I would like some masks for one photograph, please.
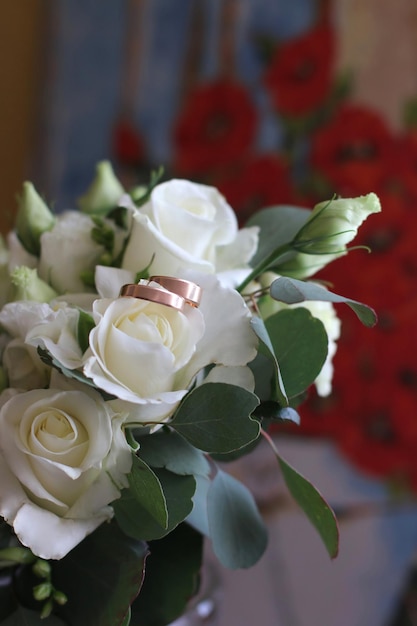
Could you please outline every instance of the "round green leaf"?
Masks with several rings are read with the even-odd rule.
[[[301,308],[286,309],[274,314],[265,321],[265,325],[268,332],[275,356],[279,366],[285,390],[289,398],[297,396],[310,386],[318,376],[327,357],[328,339],[324,326],[320,320],[312,316],[306,308]]]
[[[225,567],[234,569],[251,567],[259,560],[267,546],[267,532],[252,495],[243,484],[225,472],[219,470],[213,480],[207,496],[207,507],[210,537],[212,541],[213,550],[219,560]]]
[[[68,554],[65,558],[53,563],[52,578],[55,587],[67,594],[68,602],[57,610],[68,626],[118,626],[123,624],[130,605],[138,593],[142,583],[145,559],[149,549],[144,542],[135,540],[123,534],[114,522],[101,526]]]
[[[183,401],[170,424],[177,431],[194,446],[209,453],[224,453],[239,449],[257,438],[260,431],[259,423],[250,417],[259,402],[258,398],[252,393],[239,386],[221,383],[207,383],[198,387],[188,394]]]

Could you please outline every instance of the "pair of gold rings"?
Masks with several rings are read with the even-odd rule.
[[[200,303],[202,290],[197,284],[186,280],[168,276],[152,276],[148,279],[148,283],[155,282],[165,289],[160,289],[149,284],[124,284],[120,291],[120,297],[132,297],[149,301],[161,304],[183,311],[186,306],[198,307]]]

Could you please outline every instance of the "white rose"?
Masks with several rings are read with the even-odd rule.
[[[113,511],[109,504],[120,496],[120,489],[127,486],[126,474],[130,471],[132,458],[130,449],[121,430],[121,418],[113,415],[106,404],[96,392],[67,391],[48,389],[30,391],[12,396],[0,409],[0,513],[13,528],[20,541],[40,557],[47,559],[60,559],[102,523],[112,517]]]
[[[233,210],[216,188],[183,180],[174,179],[158,185],[152,191],[149,201],[139,209],[134,208],[128,201],[124,204],[133,211],[132,231],[121,266],[136,273],[144,269],[153,259],[150,270],[154,274],[169,274],[175,276],[182,270],[186,268],[208,273],[219,273],[228,272],[227,279],[235,286],[242,281],[242,270],[247,275],[249,262],[256,250],[259,230],[255,227],[238,230],[237,219]]]
[[[79,315],[79,311],[63,302],[56,302],[54,309],[48,304],[29,301],[20,301],[6,304],[0,312],[0,323],[3,327],[12,337],[22,339],[28,344],[48,350],[61,364],[70,369],[74,369],[82,365],[82,352],[77,339],[77,331]]]
[[[133,298],[100,299],[95,302],[94,313],[97,325],[90,333],[91,355],[86,362],[84,372],[98,387],[130,404],[130,421],[147,422],[159,422],[170,416],[186,393],[200,371],[209,364],[223,365],[223,381],[228,383],[228,372],[235,385],[240,376],[243,386],[249,386],[246,364],[255,357],[257,340],[250,327],[250,314],[242,298],[236,291],[222,286],[215,276],[189,273],[185,277],[198,283],[204,289],[199,309],[187,305],[184,313],[164,305]],[[117,273],[113,268],[105,281],[107,292],[111,291],[109,283],[115,279]],[[112,290],[118,292],[120,285]],[[150,284],[159,288],[156,283]]]
[[[28,390],[38,388],[43,388],[48,385],[50,376],[50,368],[43,363],[40,358],[35,347],[27,344],[21,339],[15,338],[10,341],[6,346],[3,355],[3,365],[6,371],[9,386],[17,389]]]
[[[281,310],[288,308],[292,308],[303,307],[309,310],[312,316],[318,319],[323,323],[328,339],[328,351],[327,356],[319,375],[314,382],[319,396],[326,396],[330,394],[332,390],[332,382],[334,369],[332,361],[337,349],[337,340],[339,339],[341,330],[341,322],[332,303],[324,301],[306,301],[289,305],[278,301],[267,295],[261,298],[258,304],[261,315],[265,319]],[[264,285],[269,285],[279,276],[271,272],[267,272],[262,276],[261,281]]]
[[[94,224],[90,217],[77,211],[67,211],[59,216],[52,230],[43,233],[41,237],[41,253],[39,267],[39,276],[53,287],[58,293],[71,292],[75,293],[87,290],[81,278],[82,272],[93,271],[101,256],[104,252],[104,247],[93,241],[91,234]]]

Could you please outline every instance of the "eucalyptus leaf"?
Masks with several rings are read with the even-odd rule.
[[[172,533],[160,540],[150,543],[150,555],[146,561],[145,580],[140,594],[132,606],[131,626],[165,626],[170,623],[183,613],[190,598],[198,591],[199,577],[202,561],[203,542],[201,534],[186,524],[181,524]]]
[[[250,417],[259,402],[258,398],[252,393],[238,386],[222,383],[206,383],[196,388],[186,396],[173,418],[170,425],[194,446],[209,453],[224,453],[239,449],[259,437],[260,430],[259,423]]]
[[[259,316],[253,316],[250,322],[252,328],[259,339],[266,355],[271,359],[274,366],[275,378],[275,382],[274,389],[277,395],[277,399],[282,406],[288,405],[289,403],[281,373],[279,364],[277,360],[273,346],[264,322]]]
[[[203,453],[192,445],[178,433],[167,429],[153,434],[137,438],[140,445],[140,457],[147,463],[153,467],[164,468],[177,474],[184,475],[207,475],[210,470],[209,464]]]
[[[185,521],[189,524],[196,530],[205,536],[209,536],[209,532],[207,512],[207,496],[212,480],[205,476],[195,476],[196,482],[196,489],[193,498],[193,508],[191,512],[188,516]]]
[[[267,532],[264,524],[252,495],[245,486],[230,475],[219,469],[209,489],[207,497],[207,507],[210,537],[215,555],[224,566],[231,569],[248,568],[254,565],[262,555],[267,545]]]
[[[165,497],[168,514],[168,523],[166,527],[160,524],[156,520],[133,494],[130,489],[124,489],[121,494],[121,498],[113,502],[116,519],[122,530],[131,537],[148,541],[162,538],[170,532],[189,515],[193,507],[192,499],[196,488],[196,482],[194,476],[182,476],[163,469],[154,468],[154,472],[160,482]]]
[[[267,318],[265,324],[280,370],[288,398],[292,398],[300,394],[312,384],[319,374],[327,357],[328,339],[324,326],[320,320],[312,316],[306,308],[301,307],[292,309],[285,309]]]
[[[80,309],[79,314],[77,329],[77,338],[80,348],[83,353],[86,351],[89,346],[89,335],[91,331],[95,326],[94,318],[91,315]]]
[[[146,510],[155,521],[161,526],[166,529],[168,526],[168,512],[165,498],[160,481],[148,465],[140,458],[134,455],[131,471],[128,477],[130,492],[134,497]]]
[[[114,522],[101,526],[61,560],[52,563],[52,579],[56,587],[67,595],[69,601],[57,609],[57,614],[64,619],[66,626],[120,626],[124,623],[129,607],[141,588],[145,560],[148,550],[146,543],[128,537],[122,533]]]
[[[331,558],[335,558],[338,554],[339,536],[338,524],[334,512],[317,489],[303,476],[299,473],[276,452],[276,454],[283,476],[290,493],[319,533]]]
[[[355,313],[364,325],[371,327],[376,324],[377,318],[374,310],[366,305],[333,293],[316,283],[312,282],[306,282],[299,280],[283,276],[276,279],[272,284],[270,290],[271,297],[275,299],[289,304],[293,304],[308,301],[325,301],[333,303],[343,303],[348,305]]]

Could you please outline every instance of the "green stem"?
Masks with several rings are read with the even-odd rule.
[[[266,271],[274,263],[282,256],[286,253],[293,250],[292,241],[279,247],[275,249],[265,258],[255,266],[255,267],[241,284],[237,288],[237,290],[240,294],[248,284],[262,273]]]

